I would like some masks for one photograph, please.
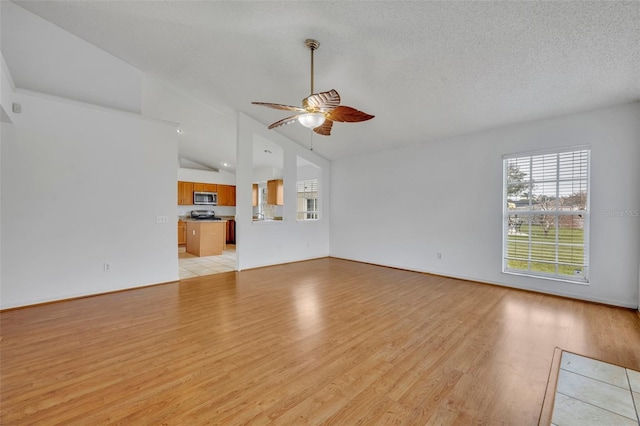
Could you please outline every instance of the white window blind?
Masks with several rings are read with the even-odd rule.
[[[318,179],[310,179],[312,180],[297,181],[297,220],[314,220],[318,219]]]
[[[589,186],[589,171],[590,151],[586,149],[552,151],[523,155],[504,156],[504,211],[503,272],[524,274],[571,281],[588,282]]]

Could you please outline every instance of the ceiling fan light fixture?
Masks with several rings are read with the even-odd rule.
[[[268,126],[271,129],[296,122],[296,121],[320,135],[329,136],[334,122],[359,122],[368,120],[375,117],[351,107],[340,105],[340,96],[337,91],[333,89],[325,92],[314,93],[314,52],[320,45],[318,40],[308,39],[304,42],[311,52],[311,94],[302,101],[302,107],[272,103],[260,102],[251,102],[254,104],[280,110],[291,111],[298,113],[280,120]]]
[[[308,128],[312,129],[321,126],[325,120],[325,116],[321,113],[305,113],[307,114],[302,114],[298,116],[298,122],[302,125]]]

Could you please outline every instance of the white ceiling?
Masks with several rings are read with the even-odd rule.
[[[252,1],[107,1],[17,1],[19,5],[108,52],[148,74],[163,79],[175,87],[218,109],[222,106],[245,113],[268,125],[289,113],[251,105],[251,100],[298,105],[309,93],[309,52],[303,43],[306,38],[316,38],[322,43],[315,56],[315,91],[337,89],[344,104],[377,116],[364,123],[335,123],[331,137],[313,136],[313,151],[331,160],[377,150],[429,141],[514,123],[615,104],[640,100],[640,2],[540,2]],[[281,129],[282,133],[308,147],[310,131],[294,123]],[[221,127],[215,144],[235,144],[235,123]],[[202,152],[180,154],[193,160],[203,156]]]

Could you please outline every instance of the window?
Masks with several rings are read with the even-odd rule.
[[[584,147],[527,154],[508,155],[504,157],[504,209],[503,272],[558,279],[566,281],[588,282],[589,184],[589,172],[590,150]]]
[[[320,219],[320,200],[319,189],[322,176],[322,169],[317,165],[301,156],[297,156],[296,195],[297,220],[304,221],[316,220]]]
[[[297,220],[313,220],[318,219],[318,179],[311,179],[313,180],[297,181]]]

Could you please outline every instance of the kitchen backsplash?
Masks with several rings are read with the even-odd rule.
[[[178,216],[188,216],[192,210],[213,210],[217,216],[235,216],[236,210],[236,206],[218,206],[196,205],[178,205]]]

